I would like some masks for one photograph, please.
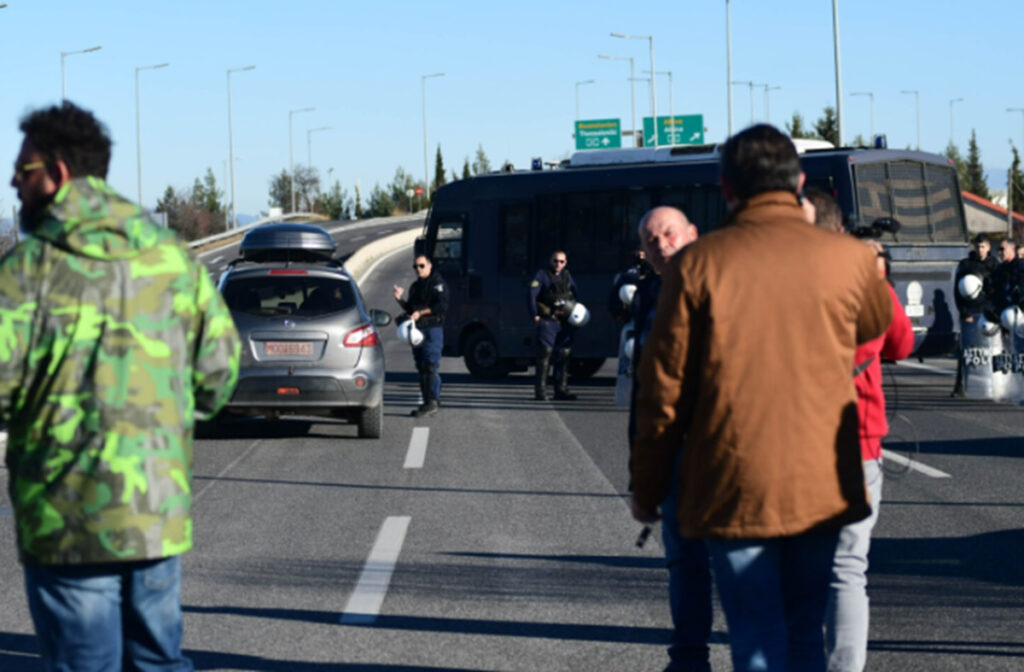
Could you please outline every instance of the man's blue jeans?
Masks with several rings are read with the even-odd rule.
[[[425,394],[429,393],[434,400],[440,400],[441,386],[441,379],[439,371],[443,347],[443,327],[428,327],[420,329],[425,338],[420,345],[412,349],[415,364],[421,375],[429,376],[428,388],[423,390]],[[424,398],[424,404],[428,398]]]
[[[24,566],[24,574],[29,606],[39,641],[45,669],[54,672],[109,672],[123,669],[141,672],[185,672],[193,670],[192,663],[181,653],[182,621],[180,598],[181,565],[179,556],[161,560],[77,566]]]
[[[756,672],[824,672],[826,668],[823,635],[823,624],[833,560],[838,538],[838,529],[770,539],[743,540],[707,539],[720,597],[727,619],[734,670]]]
[[[712,616],[711,578],[709,554],[703,539],[687,539],[680,534],[676,506],[678,479],[674,479],[672,490],[661,505],[662,519],[662,537],[669,577],[669,601],[673,627],[672,642],[668,651],[670,663],[665,672],[711,672],[708,643],[712,627]]]

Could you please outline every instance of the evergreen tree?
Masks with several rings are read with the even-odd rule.
[[[329,190],[318,197],[316,204],[316,211],[325,214],[333,220],[341,220],[349,218],[349,214],[350,200],[345,190],[341,187],[340,182],[336,180],[334,184]]]
[[[1014,212],[1019,213],[1024,213],[1024,172],[1021,168],[1021,159],[1017,148],[1012,145],[1013,158],[1013,162],[1011,166],[1008,187],[1008,194],[1009,204]]]
[[[980,159],[980,151],[976,139],[976,131],[972,129],[966,166],[967,179],[965,184],[961,185],[963,189],[982,198],[989,199],[990,195],[985,176],[983,166]]]
[[[355,187],[355,192],[354,215],[356,219],[362,219],[364,214],[362,204],[360,183],[357,180]]]
[[[453,182],[457,181],[460,179],[458,174],[455,170],[451,170],[451,180],[449,181]]]
[[[823,117],[819,118],[814,127],[817,137],[827,141],[838,147],[839,141],[838,122],[836,116],[835,109],[830,106],[826,106],[823,111]]]
[[[786,129],[791,138],[808,138],[813,137],[813,133],[806,130],[804,126],[804,121],[802,117],[798,112],[794,111],[793,116],[791,121],[785,124]]]
[[[859,148],[865,148],[870,146],[867,141],[862,134],[858,133],[854,138],[851,146]]]
[[[440,146],[438,143],[435,161],[435,172],[434,181],[431,190],[431,194],[446,183],[446,176],[443,158],[441,152]]]
[[[947,146],[945,152],[945,156],[952,160],[957,173],[961,189],[964,189],[968,179],[965,161],[961,155],[957,146],[951,141]]]
[[[395,208],[395,203],[387,191],[382,189],[378,183],[371,192],[368,201],[366,214],[371,217],[385,217],[393,215]]]
[[[470,165],[468,157],[464,160],[464,165],[462,171],[462,179],[466,179],[472,176],[471,170],[470,169]]]
[[[315,204],[320,194],[320,183],[317,169],[306,166],[296,165],[295,170],[295,187],[296,209],[300,212],[312,212]],[[291,176],[286,169],[282,169],[281,173],[271,178],[269,188],[269,197],[268,204],[272,207],[280,207],[286,212],[291,211]]]
[[[224,231],[226,225],[223,208],[219,200],[220,195],[216,188],[210,169],[203,180],[196,178],[191,188],[183,190],[176,190],[169,185],[157,203],[156,211],[167,215],[167,226],[187,240],[202,238]]]
[[[488,158],[485,153],[481,143],[476,150],[475,158],[472,165],[473,174],[476,175],[486,174],[492,172],[492,169]]]

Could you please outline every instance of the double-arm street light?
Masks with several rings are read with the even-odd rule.
[[[767,82],[764,86],[765,119],[769,124],[771,123],[770,108],[770,92],[772,91],[781,89],[781,86],[770,86]]]
[[[755,83],[751,81],[732,81],[731,85],[744,85],[749,87],[750,101],[750,123],[753,124],[755,116],[754,105],[754,89]]]
[[[234,168],[235,158],[233,147],[232,114],[231,107],[231,75],[235,72],[249,71],[255,69],[255,65],[250,65],[245,67],[230,69],[227,70],[227,90],[228,112],[229,148],[228,158],[230,178],[231,202],[231,228],[237,228],[237,214],[236,209],[235,186]]]
[[[307,130],[307,162],[309,167],[312,168],[311,141],[311,137],[313,133],[322,131],[331,130],[332,126],[321,126]]]
[[[293,148],[293,115],[300,113],[311,112],[315,110],[313,106],[289,111],[289,162],[290,184],[290,211],[295,213],[296,209],[295,178]]]
[[[869,98],[870,112],[870,137],[869,139],[870,145],[874,145],[875,128],[874,105],[874,101],[873,92],[852,92],[850,96],[866,96]]]
[[[144,70],[150,70],[168,67],[170,63],[163,63],[155,65],[135,67],[135,93],[136,115],[137,145],[137,167],[138,189],[138,205],[143,208],[142,181],[142,165],[141,142],[141,122],[139,86],[139,73]]]
[[[958,98],[952,99],[949,101],[950,129],[950,137],[949,142],[952,147],[954,140],[954,121],[953,108],[955,103],[964,101],[965,100],[962,96]]]
[[[424,75],[421,76],[422,110],[423,132],[424,166],[424,193],[429,199],[430,189],[428,154],[428,145],[427,122],[425,83],[427,79],[446,76],[444,72]]]
[[[85,49],[67,52],[61,51],[61,58],[62,90],[62,102],[66,100],[66,66],[65,64],[67,56],[94,52],[100,50],[103,46],[95,46]]]
[[[598,55],[598,58],[610,60],[628,60],[630,65],[630,81],[632,122],[631,129],[633,140],[633,147],[640,146],[637,140],[636,117],[636,111],[635,88],[634,79],[635,75],[634,70],[634,61],[633,57],[626,57],[603,55]]]
[[[919,90],[902,90],[900,94],[911,94],[915,96],[916,122],[916,130],[917,142],[916,149],[921,150],[920,121],[920,115],[919,94]]]
[[[646,39],[649,43],[650,65],[650,72],[656,72],[653,43],[653,36],[647,35],[633,35],[613,32],[609,34],[613,37],[627,39]],[[651,108],[652,119],[654,127],[653,140],[653,146],[657,147],[657,116],[656,85],[655,78],[653,74],[650,80]]]
[[[575,82],[575,120],[580,120],[579,87],[582,85],[594,84],[595,80],[591,79],[589,80],[579,81]]]

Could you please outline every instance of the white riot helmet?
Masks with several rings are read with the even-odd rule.
[[[630,282],[619,287],[618,297],[625,306],[631,306],[638,287]]]
[[[992,336],[998,333],[1000,328],[999,323],[990,320],[983,315],[978,318],[978,329],[984,336]]]
[[[397,330],[399,339],[415,348],[422,343],[424,337],[422,332],[415,326],[415,322],[411,319],[398,323]]]
[[[627,359],[632,360],[634,356],[635,348],[635,337],[630,337],[626,339],[623,345],[623,354]]]
[[[961,278],[957,286],[958,291],[961,297],[970,300],[978,299],[981,295],[983,288],[983,282],[982,278],[975,274],[968,274]]]
[[[567,320],[568,324],[575,327],[585,326],[589,321],[590,317],[590,313],[583,303],[577,302],[572,309]]]
[[[1024,337],[1024,312],[1017,306],[1010,306],[1003,311],[1000,317],[1000,321],[1003,328],[1019,337]]]

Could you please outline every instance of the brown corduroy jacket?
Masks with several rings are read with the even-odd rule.
[[[638,372],[637,429],[631,461],[632,488],[637,504],[652,512],[668,493],[672,477],[679,480],[677,507],[683,536],[749,539],[780,537],[848,523],[867,517],[870,509],[863,481],[853,371],[855,347],[883,334],[892,316],[891,298],[875,264],[875,252],[851,237],[825,231],[807,223],[793,193],[771,192],[754,196],[731,213],[722,227],[683,249],[666,267],[655,317]],[[672,468],[681,449],[678,472]]]

